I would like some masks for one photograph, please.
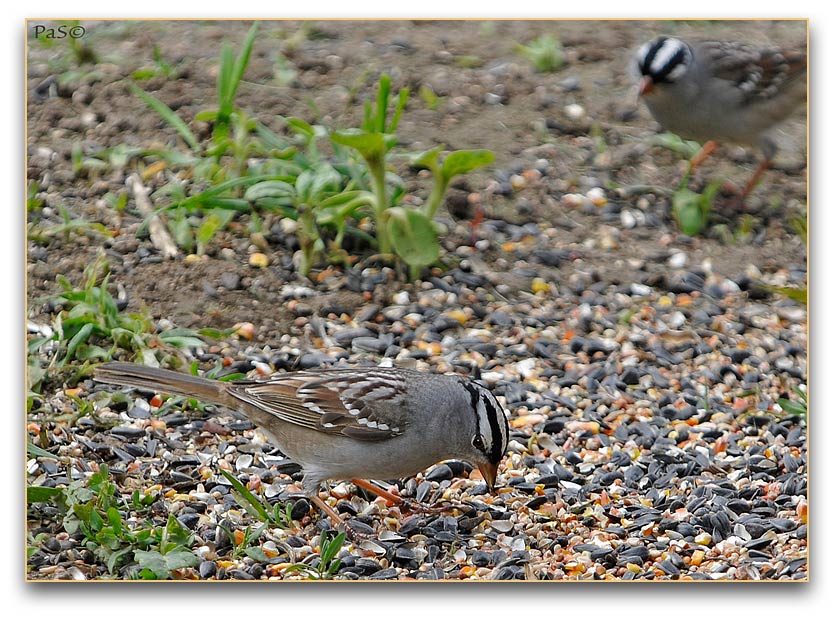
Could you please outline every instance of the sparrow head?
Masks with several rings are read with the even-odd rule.
[[[509,436],[509,429],[506,415],[503,409],[491,391],[478,382],[463,378],[462,383],[469,395],[470,406],[473,424],[473,434],[471,438],[471,462],[477,465],[490,491],[494,491],[498,467],[507,449]]]
[[[638,92],[640,96],[649,95],[657,85],[675,83],[686,73],[692,60],[692,50],[686,42],[676,38],[664,36],[660,36],[643,44],[637,51],[634,57],[635,72],[638,78]]]

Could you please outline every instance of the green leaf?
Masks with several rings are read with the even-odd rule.
[[[288,182],[276,180],[270,180],[257,183],[249,187],[244,194],[244,198],[249,201],[254,202],[260,199],[268,197],[290,197],[295,196],[296,191],[294,186]]]
[[[161,550],[167,554],[170,550],[179,546],[187,546],[191,544],[193,537],[192,533],[180,523],[174,515],[169,515],[168,520],[164,529],[164,543],[168,546]]]
[[[433,170],[437,167],[438,158],[443,149],[443,145],[440,145],[431,149],[415,155],[411,158],[410,163],[413,167],[420,168],[425,168]]]
[[[807,412],[807,407],[799,403],[794,402],[786,399],[779,399],[778,402],[783,411],[790,414],[799,415],[805,416]]]
[[[121,537],[123,532],[122,521],[121,515],[115,507],[110,507],[107,511],[108,522],[113,529],[115,536]]]
[[[52,488],[53,487],[33,486],[29,486],[27,489],[27,503],[47,502],[62,493],[62,489]]]
[[[321,564],[327,566],[341,549],[346,537],[345,532],[341,532],[334,537],[335,538],[329,540],[324,544],[322,545],[321,554]]]
[[[715,181],[708,186],[702,195],[684,187],[676,190],[672,200],[672,213],[678,223],[680,230],[685,234],[691,236],[697,235],[706,227],[714,198],[722,181]]]
[[[134,94],[141,98],[148,106],[158,114],[179,133],[192,150],[199,151],[199,142],[183,120],[178,117],[165,103],[154,97],[137,86],[129,83],[128,85]]]
[[[200,193],[190,197],[173,203],[165,207],[166,210],[172,210],[179,207],[190,208],[205,206],[211,197],[219,201],[218,206],[225,204],[222,200],[229,201],[228,205],[233,205],[236,209],[240,208],[247,209],[249,206],[248,201],[241,199],[220,198],[220,195],[229,190],[241,186],[249,186],[263,181],[273,179],[268,175],[241,177],[222,182],[205,190]]]
[[[204,219],[196,234],[196,238],[198,245],[198,253],[203,253],[205,247],[214,236],[218,230],[225,228],[234,215],[234,211],[219,209],[215,209]]]
[[[442,169],[443,179],[447,182],[456,175],[467,173],[477,168],[488,165],[494,161],[495,157],[494,152],[487,150],[481,149],[479,150],[461,150],[450,153],[443,162]]]
[[[109,556],[106,563],[107,567],[109,573],[113,573],[116,566],[121,563],[122,559],[129,554],[133,553],[133,549],[129,546],[125,548],[118,551],[116,551]]]
[[[424,266],[432,264],[438,260],[440,250],[436,232],[431,220],[421,212],[411,209],[405,209],[401,207],[395,207],[388,210],[389,217],[388,222],[390,238],[395,251],[406,263],[412,266]]]
[[[323,163],[303,171],[296,180],[296,187],[297,201],[302,204],[308,204],[315,207],[329,194],[339,191],[342,179],[341,175],[329,164]]]
[[[185,217],[181,216],[173,219],[169,219],[168,223],[168,227],[178,247],[182,248],[190,252],[194,245],[194,241],[191,226]]]
[[[396,130],[410,92],[408,88],[404,88],[399,91],[397,104],[391,121],[386,129],[386,134],[393,134]]]
[[[232,100],[247,68],[254,42],[256,38],[259,26],[259,22],[255,21],[250,28],[244,40],[242,48],[240,53],[235,60],[232,76],[232,89],[230,95]]]
[[[270,558],[266,554],[262,548],[257,546],[253,547],[249,547],[244,550],[244,553],[249,557],[259,562],[269,562]]]
[[[315,137],[315,131],[312,125],[302,119],[294,117],[290,117],[286,119],[287,124],[297,133],[301,134],[307,138],[307,139]]]
[[[782,295],[800,303],[807,305],[808,301],[808,293],[807,288],[775,287],[777,286],[762,286],[771,293]]]
[[[55,455],[29,441],[27,444],[27,453],[29,456],[49,458],[52,459],[58,458]]]
[[[143,578],[156,579],[165,579],[170,575],[170,571],[188,567],[197,566],[200,560],[195,554],[190,551],[176,551],[165,554],[155,551],[148,551],[136,550],[134,553],[134,560],[144,569],[146,569],[151,574],[145,573]]]
[[[386,150],[386,143],[385,134],[377,132],[371,133],[354,130],[348,130],[341,132],[335,132],[331,134],[331,138],[335,143],[355,149],[366,159],[381,160]]]
[[[85,342],[92,332],[94,327],[93,323],[86,323],[81,328],[70,340],[67,346],[67,351],[61,363],[65,364],[73,358],[75,352],[79,345]]]
[[[230,483],[237,493],[238,499],[243,507],[254,517],[265,522],[269,522],[269,514],[260,501],[240,481],[227,471],[221,469],[220,472]]]
[[[89,514],[89,524],[93,531],[97,532],[101,530],[104,525],[104,521],[97,509],[92,509]]]
[[[386,119],[388,99],[390,91],[391,79],[386,73],[380,77],[377,98],[376,118],[372,119],[373,127],[369,128],[369,131],[375,131],[380,133],[384,133],[386,129],[385,121]]]
[[[697,142],[684,140],[674,133],[666,132],[662,134],[654,136],[651,141],[652,144],[665,148],[682,156],[687,159],[691,159],[700,151],[701,147]]]

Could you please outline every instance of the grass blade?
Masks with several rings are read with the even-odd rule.
[[[245,39],[240,53],[235,60],[230,84],[231,90],[228,94],[230,99],[234,99],[238,87],[242,79],[248,64],[253,46],[259,27],[259,22],[256,21],[249,30]]]
[[[251,513],[254,517],[259,519],[264,522],[269,522],[269,515],[261,502],[240,481],[227,471],[221,469],[220,473],[227,479],[238,494],[244,508]]]
[[[128,84],[132,92],[142,99],[145,103],[177,131],[188,145],[195,151],[199,151],[199,142],[183,120],[178,117],[165,103],[149,94],[134,84]]]

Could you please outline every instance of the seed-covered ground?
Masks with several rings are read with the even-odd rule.
[[[384,482],[402,496],[438,512],[404,510],[338,481],[322,494],[359,535],[334,546],[330,521],[297,495],[299,472],[249,421],[229,411],[95,384],[82,360],[60,366],[65,350],[47,343],[32,350],[38,377],[29,397],[27,477],[40,494],[28,507],[29,580],[161,578],[189,579],[558,580],[807,580],[807,442],[803,395],[807,384],[807,310],[796,294],[807,287],[806,246],[796,222],[805,219],[806,187],[804,109],[786,124],[779,156],[740,214],[730,193],[719,194],[709,225],[697,236],[680,235],[669,205],[687,161],[657,141],[660,130],[637,101],[625,66],[630,50],[661,31],[685,37],[734,37],[761,44],[804,45],[805,22],[431,21],[263,22],[236,103],[278,134],[288,130],[280,117],[297,117],[332,128],[357,127],[382,72],[413,92],[397,132],[401,152],[419,152],[443,143],[449,149],[490,149],[496,160],[453,186],[439,220],[445,225],[442,261],[415,280],[358,244],[347,267],[321,265],[305,277],[298,272],[296,223],[274,214],[239,215],[197,254],[166,259],[150,239],[126,179],[137,171],[151,192],[169,181],[168,172],[110,159],[98,169],[78,165],[84,158],[121,145],[146,148],[183,147],[177,131],[150,110],[126,85],[135,71],[165,62],[173,68],[136,82],[175,111],[204,140],[212,129],[194,116],[213,104],[221,42],[240,47],[249,22],[83,22],[96,62],[75,70],[62,60],[68,48],[29,43],[27,71],[28,179],[38,187],[29,215],[27,293],[30,342],[52,337],[68,319],[66,289],[81,290],[94,264],[114,299],[113,315],[146,317],[150,350],[170,352],[161,361],[180,370],[258,375],[325,366],[395,365],[480,376],[509,412],[512,439],[494,496],[468,463],[447,462],[408,480]],[[697,192],[719,177],[743,185],[760,154],[724,144],[689,182]],[[517,48],[549,33],[559,38],[565,63],[554,72],[539,72]],[[215,329],[204,345],[176,348],[160,336],[172,328]],[[427,179],[401,166],[410,205],[427,200]],[[130,347],[100,340],[101,355],[133,360]]]

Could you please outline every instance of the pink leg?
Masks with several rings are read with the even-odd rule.
[[[701,149],[691,160],[689,170],[691,172],[701,165],[716,149],[719,144],[713,140],[709,140],[703,145]]]

